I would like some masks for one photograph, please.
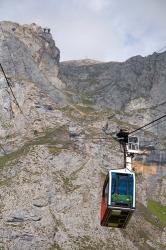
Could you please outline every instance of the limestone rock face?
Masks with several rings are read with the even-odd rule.
[[[154,53],[153,55],[146,57],[136,56],[122,63],[111,62],[105,63],[100,62],[94,63],[90,63],[86,61],[76,61],[62,62],[60,66],[60,70],[62,78],[66,83],[68,87],[74,89],[77,93],[81,93],[90,97],[103,107],[110,107],[118,110],[121,109],[126,109],[128,105],[131,109],[145,108],[149,105],[157,105],[162,104],[165,100],[166,91],[165,84],[165,80],[166,74],[165,70],[166,52],[160,54]]]
[[[105,63],[99,62],[92,62],[84,60],[80,61],[74,61],[62,62],[60,65],[60,74],[61,78],[66,84],[68,89],[72,90],[75,94],[70,96],[73,102],[78,103],[84,99],[85,103],[89,101],[94,108],[102,110],[111,110],[120,117],[119,111],[122,112],[121,118],[134,125],[139,125],[141,126],[155,119],[161,115],[165,114],[166,102],[166,86],[165,82],[166,76],[166,70],[165,66],[166,60],[166,52],[164,52],[159,54],[155,53],[152,55],[146,57],[136,56],[122,63],[112,62]],[[150,130],[155,133],[160,133],[160,135],[165,137],[166,128],[165,124],[160,126],[160,131],[158,131],[157,127],[152,127]]]
[[[51,33],[44,32],[44,29],[40,27],[35,24],[27,25],[22,26],[18,24],[9,22],[1,22],[1,62],[4,66],[7,72],[10,76],[22,78],[24,76],[25,79],[34,81],[34,82],[42,80],[42,77],[47,79],[54,82],[58,73],[58,67],[60,55],[60,51],[55,45],[55,43],[52,37]],[[57,83],[55,82],[56,87],[58,87]],[[10,60],[6,60],[7,57]]]
[[[11,89],[7,86],[3,73],[0,71],[0,127],[1,145],[6,150],[6,155],[1,148],[0,163],[0,196],[1,200],[0,211],[0,249],[21,250],[33,250],[37,249],[46,250],[81,250],[132,249],[136,250],[165,249],[165,213],[164,206],[166,202],[165,195],[166,186],[165,177],[166,156],[165,151],[166,139],[165,134],[166,130],[164,122],[139,133],[141,150],[146,153],[136,157],[133,164],[136,174],[137,209],[125,230],[100,227],[100,206],[103,183],[108,169],[123,168],[123,154],[117,141],[113,140],[113,135],[121,128],[132,130],[152,120],[165,112],[166,80],[166,53],[152,55],[145,58],[138,56],[130,59],[123,63],[110,62],[106,63],[90,60],[71,61],[59,63],[60,52],[52,38],[51,34],[35,24],[27,25],[21,25],[9,22],[0,22],[0,50],[1,62],[8,78]],[[16,101],[11,93],[12,88]]]
[[[45,122],[45,128],[48,121],[51,126],[48,116],[56,117],[55,106],[64,106],[66,103],[66,99],[63,93],[63,89],[65,85],[61,81],[57,76],[59,69],[59,59],[60,53],[50,33],[45,33],[43,29],[35,24],[22,26],[18,24],[9,22],[0,22],[0,47],[1,63],[17,100],[17,104],[5,80],[4,75],[0,71],[0,82],[1,116],[0,132],[3,137],[11,135],[15,137],[15,142],[20,140],[23,136],[31,135],[35,132],[41,132],[43,129],[43,125]],[[10,144],[7,149],[10,150]],[[59,111],[58,116],[61,115]]]

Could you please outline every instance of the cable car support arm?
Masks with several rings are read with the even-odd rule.
[[[124,131],[122,130],[121,130],[117,133],[116,137],[119,142],[122,146],[123,147],[124,159],[124,167],[131,171],[132,171],[132,159],[134,156],[134,155],[139,153],[139,142],[137,137],[129,137],[129,132]]]

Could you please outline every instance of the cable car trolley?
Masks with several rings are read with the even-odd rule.
[[[135,154],[139,153],[139,141],[137,137],[129,137],[127,132],[121,131],[117,135],[118,140],[123,147],[124,151],[124,168],[115,170],[109,170],[105,180],[102,193],[101,214],[101,225],[104,226],[110,227],[125,228],[129,221],[135,209],[135,174],[132,170],[132,159]]]

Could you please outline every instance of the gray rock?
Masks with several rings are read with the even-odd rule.
[[[20,210],[22,211],[17,211],[13,213],[9,216],[10,217],[6,219],[6,222],[18,222],[33,221],[39,221],[41,220],[41,216],[36,215],[35,213],[30,213],[30,215],[28,211],[26,211]]]
[[[164,249],[165,230],[163,224],[147,207],[149,200],[155,200],[160,208],[165,204],[165,151],[160,153],[160,149],[165,147],[165,135],[166,129],[163,122],[160,128],[152,128],[139,134],[142,150],[147,150],[149,155],[140,156],[135,159],[136,165],[145,171],[136,173],[137,189],[137,208],[127,228],[123,231],[118,229],[100,227],[100,208],[102,187],[108,169],[123,168],[123,154],[118,143],[111,137],[122,127],[127,127],[130,131],[155,118],[159,114],[165,111],[165,96],[166,92],[165,83],[166,73],[165,69],[166,53],[154,54],[145,58],[138,56],[130,59],[123,63],[106,63],[90,60],[71,61],[59,64],[59,50],[55,45],[51,35],[43,32],[43,28],[34,24],[22,26],[18,24],[9,22],[1,22],[0,54],[2,63],[7,75],[11,79],[12,89],[23,112],[21,113],[6,85],[4,77],[0,72],[0,120],[1,143],[6,150],[8,154],[1,152],[0,161],[0,196],[1,200],[0,211],[0,248],[13,250],[80,249],[135,249]],[[101,130],[106,125],[105,130]]]

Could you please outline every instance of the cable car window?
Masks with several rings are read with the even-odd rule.
[[[116,173],[112,173],[112,187],[111,191],[113,191],[110,193],[114,194],[116,191],[116,178],[117,174]]]
[[[133,196],[133,188],[134,186],[133,177],[131,174],[129,177],[129,195],[132,196]]]
[[[129,174],[126,174],[112,173],[112,184],[111,189],[112,187],[111,194],[111,202],[113,202],[113,205],[117,205],[122,204],[125,206],[129,206],[131,203],[133,199],[133,176]]]
[[[136,137],[129,137],[128,140],[128,142],[134,143],[138,143],[138,138]]]
[[[118,184],[119,182],[118,189],[118,194],[123,195],[127,195],[128,181],[128,180],[127,176],[119,175],[119,177]]]

